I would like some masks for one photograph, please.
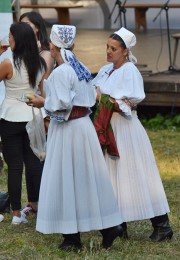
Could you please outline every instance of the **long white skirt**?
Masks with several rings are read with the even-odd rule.
[[[94,230],[98,230],[114,226],[122,223],[117,202],[114,193],[105,160],[101,150],[95,130],[89,116],[73,120],[63,123],[59,123],[51,119],[51,121],[48,133],[47,148],[47,154],[44,166],[40,190],[36,229],[44,234],[61,233],[66,234]]]
[[[169,208],[168,204],[162,183],[157,167],[151,145],[145,129],[141,124],[137,116],[136,111],[133,111],[133,115],[131,119],[127,119],[118,113],[113,113],[111,123],[114,133],[120,155],[120,159],[114,159],[107,154],[106,153],[105,157],[109,170],[111,179],[122,217],[123,221],[131,221],[147,219],[164,214],[169,212]]]

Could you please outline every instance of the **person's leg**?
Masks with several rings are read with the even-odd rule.
[[[102,244],[103,248],[106,248],[107,249],[111,247],[114,241],[117,237],[123,237],[123,229],[121,225],[117,225],[119,226],[116,226],[108,228],[101,230],[100,231],[101,235],[102,234],[103,239]]]
[[[30,147],[30,144],[28,135],[26,131],[24,133],[23,141],[24,155],[25,169],[26,181],[27,193],[28,201],[28,205],[31,211],[35,213],[37,210],[39,195],[40,186],[42,173],[43,167],[43,162],[42,164],[36,155],[35,155]],[[25,214],[28,214],[28,210],[25,210],[28,208],[26,208],[22,211],[26,211]]]
[[[117,237],[122,237],[123,235],[123,229],[121,225],[117,225],[119,226],[116,226],[108,228],[101,230],[99,230],[103,238],[102,243],[103,248],[105,248],[107,249],[111,247],[114,241]],[[80,236],[80,233],[75,233],[73,234],[63,234],[64,240],[59,246],[59,249],[67,251],[75,249],[81,249],[82,247]]]
[[[13,216],[17,218],[17,222],[22,222],[19,218],[21,217],[20,213],[21,205],[21,197],[22,183],[23,161],[23,155],[22,138],[22,134],[24,126],[24,123],[20,123],[10,122],[3,120],[1,122],[1,134],[3,149],[3,153],[4,159],[7,164],[8,168],[8,190],[10,198],[11,207],[13,212]],[[27,224],[27,221],[23,221],[26,222]]]
[[[4,163],[2,153],[2,147],[1,136],[0,138],[0,171],[3,169],[4,165]]]
[[[124,221],[121,225],[123,229],[123,236],[122,237],[126,239],[128,239],[127,227],[127,223],[125,222]]]
[[[167,214],[163,214],[165,215],[157,216],[155,217],[150,219],[153,227],[154,229],[153,233],[150,235],[150,239],[153,241],[157,241],[158,242],[167,239],[171,239],[173,235],[173,232],[169,223],[169,219]]]
[[[73,234],[63,234],[64,240],[59,246],[59,249],[67,251],[75,249],[81,249],[82,247],[80,236],[80,233],[75,233]]]
[[[2,152],[2,148],[1,135],[1,119],[0,122],[0,171],[3,169],[4,165],[3,157]]]

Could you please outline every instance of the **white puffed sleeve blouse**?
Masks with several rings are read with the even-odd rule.
[[[73,106],[92,107],[95,103],[95,99],[96,95],[94,86],[92,85],[92,81],[87,82],[84,80],[80,81],[72,67],[68,64],[63,63],[63,64],[54,69],[47,80],[44,81],[44,89],[46,97],[45,104],[44,106],[49,115],[53,118],[59,121],[67,121]]]
[[[112,63],[104,66],[101,68],[97,76],[93,79],[93,83],[96,87],[100,87],[101,93],[110,95],[110,96],[114,98],[119,105],[120,109],[127,115],[131,115],[131,110],[129,106],[124,102],[123,103],[123,99],[127,98],[128,99],[135,104],[137,104],[141,102],[145,97],[143,79],[139,71],[136,66],[132,63],[131,62],[127,62],[119,68],[114,70],[111,74],[111,72],[113,69],[113,65]]]

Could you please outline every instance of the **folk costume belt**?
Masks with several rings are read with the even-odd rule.
[[[72,110],[68,119],[69,120],[71,120],[83,117],[87,115],[89,110],[88,109],[87,107],[75,106],[73,106]]]

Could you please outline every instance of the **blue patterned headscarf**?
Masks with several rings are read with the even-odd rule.
[[[76,27],[71,25],[53,25],[51,31],[50,38],[52,43],[56,46],[60,48],[60,52],[63,59],[65,63],[68,63],[74,70],[79,80],[86,80],[88,83],[92,78],[92,77],[90,73],[86,67],[81,63],[78,61],[76,57],[69,49],[73,46],[76,33]]]
[[[60,51],[62,57],[65,63],[68,63],[74,70],[77,76],[80,81],[82,80],[86,80],[88,83],[92,78],[92,76],[88,70],[82,63],[78,61],[76,57],[70,50],[66,50],[62,48]]]

